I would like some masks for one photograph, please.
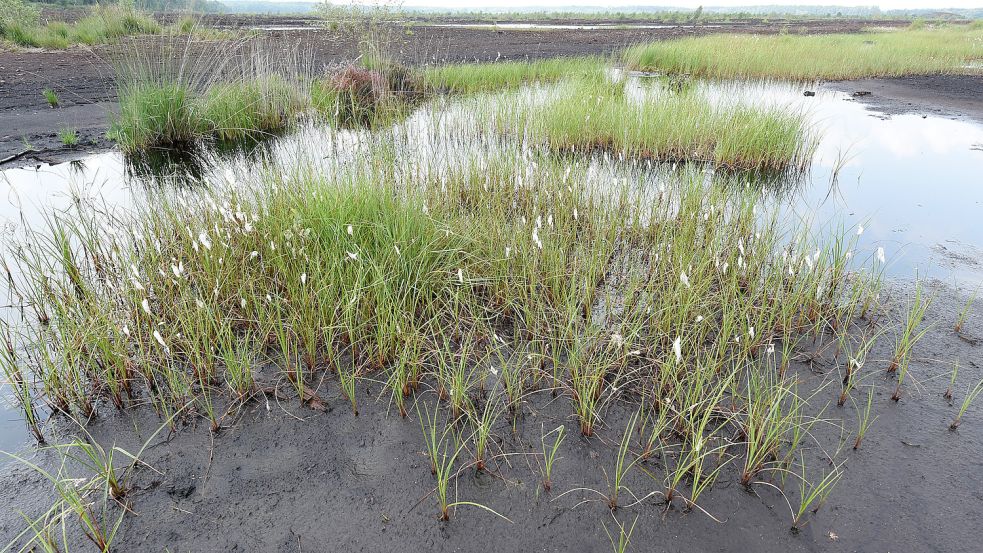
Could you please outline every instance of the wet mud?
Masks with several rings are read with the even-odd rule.
[[[972,406],[957,431],[948,429],[967,386],[983,377],[979,351],[983,330],[983,304],[975,303],[961,336],[952,327],[969,291],[934,280],[926,288],[935,298],[925,319],[932,328],[915,349],[911,371],[900,402],[890,400],[896,380],[885,372],[894,349],[890,331],[879,340],[864,367],[863,389],[873,391],[875,421],[858,451],[852,450],[856,413],[852,406],[836,407],[838,373],[829,362],[793,365],[803,387],[822,390],[809,402],[832,423],[814,426],[817,445],[804,450],[806,462],[815,468],[845,460],[845,474],[828,500],[799,534],[790,531],[791,516],[778,479],[744,489],[732,464],[689,513],[678,502],[668,511],[658,493],[612,513],[597,493],[607,493],[619,442],[629,415],[628,408],[614,403],[604,412],[602,428],[590,439],[579,436],[570,399],[544,391],[529,396],[513,429],[505,416],[495,428],[495,456],[484,473],[467,466],[470,451],[464,450],[452,497],[482,504],[510,521],[475,507],[458,506],[447,523],[439,521],[433,480],[424,450],[423,431],[415,416],[403,419],[390,409],[382,385],[365,380],[360,391],[360,415],[355,417],[330,378],[320,388],[329,408],[322,413],[262,394],[224,421],[222,430],[213,435],[205,422],[160,435],[142,456],[147,465],[136,472],[127,500],[134,513],[123,520],[114,551],[480,551],[612,551],[604,527],[617,534],[616,520],[628,526],[637,518],[630,551],[806,551],[975,551],[978,540],[975,523],[983,517],[983,403]],[[25,525],[18,512],[36,515],[52,504],[51,486],[27,466],[11,462],[0,469],[1,536],[13,536]],[[162,423],[148,408],[118,413],[109,411],[88,427],[97,440],[137,449]],[[541,484],[541,434],[564,423],[569,432],[556,461],[552,492],[545,493]],[[661,489],[663,459],[651,458],[628,473],[627,485],[639,498]],[[897,280],[887,284],[885,322],[901,316],[911,284]],[[953,404],[943,398],[953,362],[961,363]],[[50,452],[24,453],[40,465],[55,463]],[[421,394],[420,401],[432,405],[433,394]],[[789,480],[784,486],[794,498],[795,484]]]

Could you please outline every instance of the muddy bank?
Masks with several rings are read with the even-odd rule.
[[[110,114],[115,108],[115,90],[112,70],[99,51],[81,48],[75,48],[64,51],[42,51],[0,52],[0,160],[25,151],[30,152],[15,162],[3,166],[27,165],[38,162],[54,162],[83,157],[85,153],[107,148],[112,145],[105,137]],[[73,147],[66,147],[57,136],[64,129],[75,129],[79,136],[79,144]],[[59,106],[53,109],[43,95],[45,89],[52,89],[58,95]]]
[[[456,486],[457,499],[478,502],[511,519],[511,523],[474,507],[460,507],[448,523],[439,522],[421,428],[415,418],[401,419],[376,397],[384,391],[379,384],[363,383],[361,416],[353,417],[332,379],[321,386],[330,410],[321,414],[262,396],[225,422],[226,428],[212,437],[204,423],[158,440],[143,456],[151,467],[138,470],[129,499],[136,514],[125,519],[116,542],[118,551],[389,551],[398,550],[477,551],[492,545],[503,551],[611,551],[602,524],[614,529],[612,513],[588,491],[567,491],[582,487],[605,491],[628,413],[618,405],[611,406],[595,439],[579,437],[569,399],[543,392],[529,398],[514,433],[503,420],[496,429],[498,456],[486,475],[463,469]],[[739,486],[732,465],[698,504],[720,522],[699,511],[664,510],[657,495],[614,514],[628,525],[638,516],[631,550],[690,551],[923,551],[958,552],[975,550],[978,539],[975,522],[983,518],[983,403],[972,406],[957,432],[947,429],[957,408],[942,398],[952,362],[961,363],[954,399],[958,404],[969,385],[983,376],[978,345],[983,335],[983,304],[976,303],[960,338],[951,329],[967,293],[936,281],[928,289],[938,295],[925,320],[934,326],[917,346],[906,390],[899,404],[889,400],[896,382],[884,373],[894,345],[890,330],[878,342],[866,363],[864,386],[873,388],[876,419],[859,452],[852,449],[855,410],[835,407],[838,373],[826,363],[795,366],[804,387],[828,386],[811,401],[817,410],[829,402],[825,416],[847,426],[843,436],[832,424],[813,427],[821,446],[804,451],[808,463],[820,468],[831,456],[846,461],[844,476],[828,502],[799,535],[790,534],[788,505],[774,489],[761,483],[750,493]],[[28,468],[13,464],[0,468],[0,536],[13,536],[23,525],[18,509],[35,515],[49,504],[49,487]],[[160,421],[143,409],[120,414],[109,413],[90,427],[101,441],[116,439],[131,449],[152,433]],[[571,434],[562,445],[551,494],[542,492],[538,464],[542,431],[565,423]],[[628,475],[627,485],[640,497],[661,487],[662,461],[654,458]],[[887,287],[891,321],[899,317],[912,284],[895,281]],[[48,454],[35,454],[35,461],[51,464]]]
[[[983,74],[975,75],[936,75],[918,76],[884,79],[866,79],[828,83],[831,88],[850,93],[861,91],[869,92],[869,95],[858,96],[857,100],[877,111],[887,114],[913,113],[951,118],[968,118],[983,123]]]

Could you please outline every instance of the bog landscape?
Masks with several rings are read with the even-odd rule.
[[[474,11],[363,3],[244,7],[235,14],[212,1],[178,10],[128,4],[68,6],[0,1],[0,551],[615,551],[976,551],[983,510],[983,304],[976,301],[983,277],[983,10],[848,12],[749,9]]]

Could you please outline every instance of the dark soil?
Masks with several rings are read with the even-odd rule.
[[[983,376],[978,343],[983,334],[983,304],[977,302],[960,338],[951,327],[965,300],[965,294],[937,281],[928,286],[937,296],[925,320],[933,327],[917,347],[911,373],[900,403],[890,400],[896,382],[884,373],[894,344],[889,330],[867,360],[865,385],[874,386],[877,419],[858,452],[852,450],[855,410],[835,407],[838,375],[830,366],[795,366],[804,387],[829,386],[812,401],[817,409],[828,402],[826,418],[843,420],[848,429],[842,437],[831,425],[813,427],[821,445],[803,452],[814,470],[827,466],[829,454],[846,461],[844,477],[829,499],[800,534],[791,534],[789,508],[775,489],[760,483],[750,492],[740,486],[733,471],[725,472],[698,504],[720,522],[699,511],[665,510],[657,496],[613,514],[591,491],[567,491],[582,487],[604,491],[627,416],[625,407],[611,406],[595,438],[579,437],[569,398],[552,399],[547,391],[528,400],[514,433],[503,423],[497,430],[501,454],[482,475],[464,468],[453,493],[461,500],[478,502],[511,519],[511,523],[475,507],[457,508],[449,522],[439,522],[421,428],[415,418],[401,419],[374,397],[382,392],[378,384],[363,385],[360,416],[353,416],[333,380],[321,387],[331,409],[323,414],[262,398],[251,403],[214,437],[204,423],[157,442],[142,457],[152,467],[138,470],[128,499],[135,515],[126,516],[115,545],[117,551],[569,551],[611,551],[603,526],[615,530],[613,517],[628,525],[638,516],[630,551],[838,552],[911,551],[964,552],[978,550],[978,523],[983,511],[983,404],[973,405],[957,432],[948,428],[957,408],[942,398],[953,361],[961,364],[954,400],[959,403],[968,385]],[[36,514],[51,504],[50,487],[28,467],[14,463],[0,468],[0,536],[12,536],[25,525],[16,511]],[[98,439],[117,439],[133,451],[161,422],[146,410],[139,409],[98,419],[89,428]],[[541,432],[563,423],[570,431],[556,463],[553,492],[542,492],[538,466]],[[629,474],[628,485],[640,496],[660,488],[662,461],[654,458]],[[895,307],[885,320],[897,320],[911,284],[892,283],[886,293]],[[33,460],[50,465],[50,453],[39,453]]]
[[[61,51],[24,50],[20,51],[0,51],[0,160],[29,149],[36,150],[17,160],[14,166],[79,158],[85,153],[109,147],[105,134],[116,96],[112,68],[106,60],[111,56],[112,47],[76,48]],[[723,32],[776,33],[784,30],[793,33],[857,32],[869,23],[862,20],[839,20],[767,21],[753,19],[733,22],[708,22],[702,25],[655,29],[630,28],[529,30],[439,27],[420,22],[393,30],[402,62],[413,64],[462,61],[486,61],[611,54],[636,43]],[[297,30],[275,31],[265,33],[285,45],[299,42],[311,51],[314,65],[318,68],[356,59],[358,53],[344,33],[321,28],[318,20],[309,16],[244,16],[206,16],[202,25],[225,28],[293,27]],[[65,148],[57,138],[57,131],[70,126],[79,131],[83,143],[74,148]],[[41,93],[46,87],[56,90],[63,108],[51,110]],[[74,19],[80,14],[80,10],[48,11],[49,18]],[[582,23],[659,24],[652,20],[587,21]],[[884,25],[905,25],[904,21],[885,21]]]
[[[878,112],[889,114],[911,113],[953,118],[968,118],[983,122],[983,74],[977,75],[939,75],[915,76],[887,79],[865,79],[830,83],[830,87],[850,93],[867,90],[870,94],[856,98]]]

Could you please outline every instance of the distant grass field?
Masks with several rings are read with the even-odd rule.
[[[687,74],[700,77],[723,78],[777,78],[797,80],[855,78],[965,72],[968,62],[983,59],[983,25],[973,24],[968,26],[924,27],[905,30],[813,36],[776,35],[770,36],[725,34],[660,42],[632,47],[624,53],[624,62],[630,69]]]
[[[85,17],[74,23],[54,21],[42,25],[38,20],[31,21],[23,18],[0,27],[0,36],[18,46],[57,49],[63,49],[76,44],[92,45],[112,42],[122,37],[143,34],[157,34],[162,32],[162,27],[150,17],[132,8],[120,6],[97,6]]]

